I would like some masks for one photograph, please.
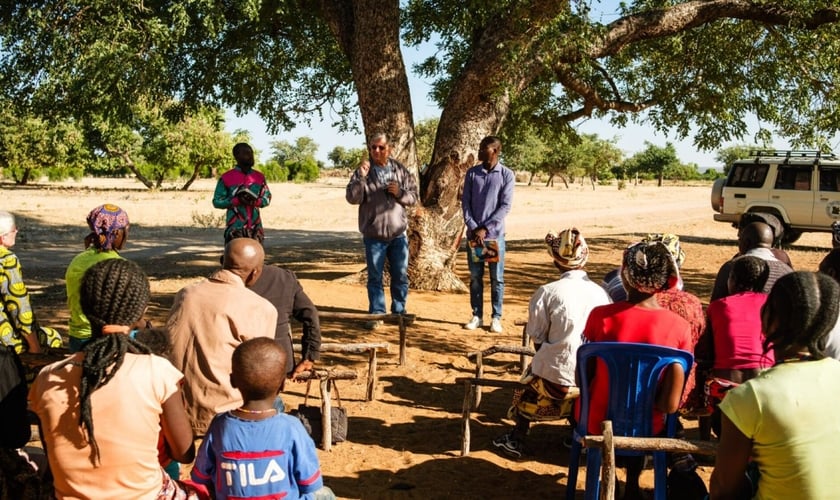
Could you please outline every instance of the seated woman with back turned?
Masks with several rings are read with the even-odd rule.
[[[823,350],[827,335],[836,322],[840,308],[840,285],[822,273],[796,272],[781,277],[774,285],[761,311],[761,322],[766,336],[764,347],[774,350],[777,364],[756,377],[729,391],[720,405],[722,416],[722,432],[711,482],[711,498],[784,498],[813,499],[836,498],[840,488],[839,459],[836,451],[840,446],[840,406],[835,395],[840,394],[840,361],[824,357]]]

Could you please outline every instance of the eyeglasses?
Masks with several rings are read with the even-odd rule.
[[[370,148],[371,150],[376,151],[383,151],[387,149],[387,146],[385,145],[371,145]]]

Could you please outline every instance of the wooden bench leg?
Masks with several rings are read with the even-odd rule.
[[[321,380],[320,381],[320,388],[322,412],[322,448],[326,451],[330,451],[332,438],[331,431],[331,405],[330,380],[326,378]]]
[[[369,363],[367,379],[366,401],[375,401],[375,392],[377,384],[377,348],[369,349]]]
[[[483,357],[481,352],[478,352],[476,358],[476,363],[475,378],[479,379],[483,378]],[[482,386],[476,386],[473,390],[473,409],[477,410],[480,404],[482,395]]]
[[[405,318],[400,314],[399,321],[399,334],[400,338],[399,343],[399,365],[401,366],[405,365],[406,357],[405,353],[406,345],[406,329]]]
[[[473,385],[467,380],[464,384],[464,398],[462,408],[462,437],[461,456],[468,456],[470,449],[470,425]]]

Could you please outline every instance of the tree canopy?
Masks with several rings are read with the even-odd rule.
[[[473,161],[482,136],[502,133],[509,117],[519,115],[542,129],[560,129],[584,117],[605,117],[620,125],[634,119],[683,139],[693,133],[696,147],[710,150],[748,133],[746,117],[752,113],[763,126],[755,140],[761,142],[774,130],[796,145],[822,148],[840,126],[840,95],[837,90],[840,6],[829,0],[635,0],[618,4],[616,19],[605,22],[597,1],[505,0],[490,2],[431,0],[230,0],[223,2],[180,2],[105,0],[32,1],[0,0],[0,85],[18,110],[48,116],[69,115],[83,121],[93,114],[105,123],[132,118],[134,103],[178,100],[184,106],[170,110],[170,117],[210,103],[258,113],[274,132],[330,112],[341,128],[357,128],[357,111],[366,135],[385,130],[392,136],[396,156],[414,169],[419,165],[407,75],[399,45],[435,42],[436,52],[416,69],[433,81],[433,96],[442,108],[429,168],[420,175],[422,209],[411,222],[417,244],[412,249],[411,282],[425,288],[464,287],[451,271],[462,225],[458,203],[463,172]]]

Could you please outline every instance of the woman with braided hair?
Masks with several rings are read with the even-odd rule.
[[[158,436],[162,429],[172,457],[181,462],[189,464],[194,458],[193,438],[178,385],[184,376],[165,359],[151,354],[146,346],[134,340],[131,328],[145,312],[150,295],[149,283],[144,273],[135,263],[122,259],[109,259],[96,264],[85,273],[80,286],[81,306],[91,325],[91,338],[80,351],[63,360],[45,367],[36,378],[30,391],[31,406],[40,419],[43,440],[53,474],[57,498],[189,498],[196,494],[190,487],[173,481],[163,470],[158,461]]]
[[[774,350],[776,365],[728,392],[721,403],[722,421],[721,436],[710,486],[711,498],[788,498],[811,499],[836,498],[840,489],[839,460],[836,452],[840,445],[840,404],[835,396],[840,393],[840,362],[823,354],[827,336],[836,323],[840,306],[840,284],[825,274],[808,272],[794,272],[778,278],[760,312],[762,328],[765,334],[764,350]]]

